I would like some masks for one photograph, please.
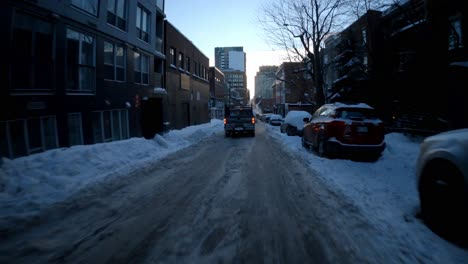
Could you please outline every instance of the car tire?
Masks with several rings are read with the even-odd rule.
[[[419,188],[419,192],[422,218],[429,228],[442,237],[456,243],[460,242],[467,243],[468,227],[468,194],[461,172],[455,167],[449,163],[444,161],[436,161],[426,166],[421,177],[421,182]]]
[[[301,137],[302,146],[308,151],[309,149],[310,151],[310,147],[305,140],[304,137]]]
[[[293,136],[297,133],[294,132],[296,132],[296,128],[289,126],[288,126],[286,131],[288,136]]]
[[[230,136],[229,132],[225,132],[225,137],[229,137]]]
[[[319,139],[317,145],[316,151],[317,151],[318,156],[322,157],[326,157],[327,154],[326,149],[325,141],[323,139]]]

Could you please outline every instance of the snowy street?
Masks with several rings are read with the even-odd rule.
[[[138,152],[121,142],[79,147],[41,154],[16,160],[4,160],[0,172],[0,263],[417,263],[462,263],[468,261],[468,251],[456,247],[434,235],[416,218],[417,202],[411,175],[414,169],[411,165],[419,145],[399,135],[391,135],[387,141],[388,147],[379,161],[372,163],[322,159],[300,147],[300,137],[289,137],[279,132],[279,128],[257,123],[256,137],[225,138],[221,121],[211,123],[157,137],[152,141],[127,140],[140,148]],[[94,155],[102,159],[86,167],[86,155]],[[150,143],[165,151],[152,153],[152,148],[142,146]],[[63,165],[49,164],[51,156]]]

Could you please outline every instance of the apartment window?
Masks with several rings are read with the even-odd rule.
[[[95,16],[97,16],[98,9],[98,5],[99,1],[97,0],[71,0],[72,5],[81,9]]]
[[[84,144],[83,143],[83,135],[82,124],[81,113],[69,113],[68,116],[68,132],[69,146],[80,145]]]
[[[125,139],[129,139],[129,134],[128,109],[116,109],[114,110],[110,110],[93,112],[92,121],[93,121],[93,125],[94,143],[100,143],[113,141]]]
[[[184,55],[183,53],[179,53],[179,65],[181,69],[184,69],[184,65],[185,61],[184,59]]]
[[[135,83],[145,84],[149,84],[149,56],[136,52],[134,54],[134,65],[135,79]]]
[[[93,36],[82,33],[69,29],[67,29],[67,89],[69,92],[82,93],[94,93],[95,91],[96,73],[95,64],[95,40]]]
[[[149,18],[150,14],[147,10],[140,6],[138,6],[137,9],[136,23],[137,31],[137,37],[142,40],[146,42],[149,42],[149,33],[148,35],[149,29]]]
[[[46,91],[53,89],[54,70],[55,66],[54,49],[54,30],[52,24],[17,12],[14,19],[14,26],[11,43],[13,59],[10,63],[11,75],[11,89],[17,92]]]
[[[119,140],[128,139],[129,137],[128,116],[128,110],[123,109],[125,110],[112,110],[112,137],[114,141]]]
[[[463,47],[463,42],[462,29],[461,18],[463,17],[459,14],[456,15],[449,18],[450,23],[449,36],[449,50],[455,49],[458,48]]]
[[[191,68],[190,70],[190,66],[191,60],[190,62],[190,57],[186,57],[186,69],[185,67],[186,71],[190,72]]]
[[[57,148],[58,144],[57,129],[55,116],[44,116],[35,118],[14,120],[2,122],[0,122],[0,138],[1,154],[10,158],[14,158],[27,155],[41,152],[47,150]]]
[[[171,65],[176,66],[176,52],[175,48],[172,48],[171,46],[170,51],[170,61]]]
[[[108,80],[125,81],[125,51],[124,47],[119,45],[108,42],[104,42],[104,78]]]
[[[126,30],[126,1],[124,0],[108,0],[107,13],[107,22],[112,25],[124,31]]]

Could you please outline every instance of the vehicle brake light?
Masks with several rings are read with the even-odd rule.
[[[333,121],[329,123],[329,127],[327,130],[327,134],[330,136],[336,136],[340,134],[346,133],[346,127],[350,128],[348,127],[344,121]]]
[[[227,123],[227,119],[225,117],[223,120],[224,125],[228,124]]]
[[[252,117],[251,122],[253,124],[255,124],[255,119],[256,118]]]

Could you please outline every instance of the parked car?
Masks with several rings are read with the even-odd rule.
[[[377,117],[373,108],[368,105],[363,103],[355,104],[334,103],[324,105],[317,110],[309,121],[304,127],[302,143],[305,148],[311,147],[316,151],[319,156],[338,156],[365,157],[373,159],[378,159],[385,148],[385,140],[384,142],[385,131],[383,122]]]
[[[423,219],[433,231],[450,240],[457,242],[465,242],[468,246],[468,128],[444,132],[425,138],[421,144],[416,167],[417,186],[418,190],[421,209],[421,215]]]
[[[303,128],[305,124],[304,120],[305,118],[309,119],[312,115],[310,113],[306,111],[296,110],[292,110],[287,113],[284,119],[284,121],[280,129],[281,133],[285,133],[289,136],[302,136],[302,134]]]
[[[273,114],[272,113],[268,113],[266,114],[265,114],[262,120],[263,122],[268,123],[269,123],[270,119]]]
[[[283,122],[283,118],[282,116],[277,114],[274,114],[270,116],[269,120],[269,124],[273,126],[280,126]]]

